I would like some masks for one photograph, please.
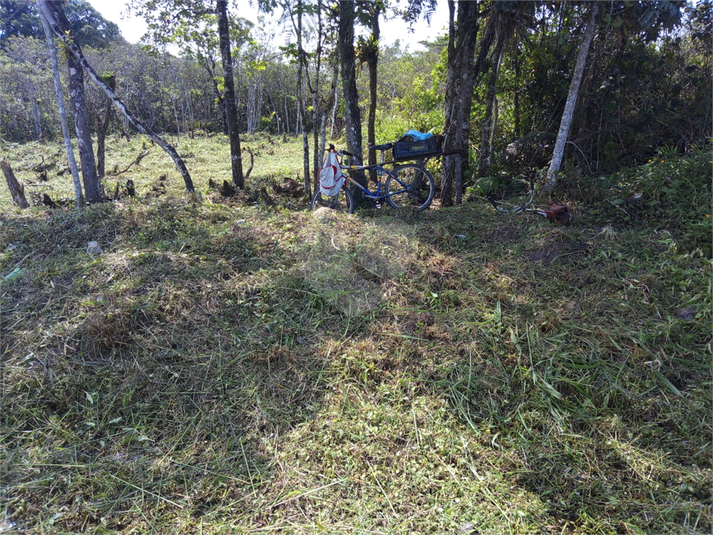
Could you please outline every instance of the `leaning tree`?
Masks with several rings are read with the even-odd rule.
[[[58,22],[62,17],[66,17],[61,3],[48,0],[40,0],[39,4],[53,34],[63,42],[66,48],[68,57],[74,58],[96,85],[100,87],[126,119],[138,130],[164,149],[174,161],[184,180],[185,185],[188,192],[194,192],[194,187],[190,174],[178,152],[160,136],[155,133],[146,125],[132,114],[109,86],[96,72],[86,59],[79,46],[72,37],[71,31],[67,30],[63,31]],[[93,200],[86,190],[86,177],[85,180],[85,190],[88,200]],[[86,115],[86,104],[83,111]],[[96,177],[96,167],[94,173]],[[75,104],[75,113],[77,112]]]

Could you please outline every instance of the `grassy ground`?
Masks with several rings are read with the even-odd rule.
[[[572,225],[558,228],[532,216],[506,217],[479,200],[457,208],[420,213],[366,210],[352,217],[306,211],[306,199],[279,196],[269,185],[299,169],[299,143],[259,138],[248,141],[258,154],[250,191],[228,201],[207,188],[208,181],[229,179],[228,144],[217,138],[180,141],[203,201],[182,195],[179,175],[157,147],[120,179],[133,178],[140,198],[75,210],[13,209],[6,190],[0,194],[0,265],[2,305],[2,382],[0,418],[0,533],[329,533],[340,534],[711,533],[711,275],[709,257],[698,247],[682,247],[676,228],[617,220],[618,208],[605,215],[585,205]],[[38,182],[31,167],[59,152],[59,146],[3,146],[28,191],[50,192],[54,199],[73,196],[68,177],[49,170],[47,182]],[[143,139],[110,143],[107,168],[123,169],[142,151]],[[87,254],[88,241],[98,241],[102,254]],[[264,186],[270,199],[255,193]]]

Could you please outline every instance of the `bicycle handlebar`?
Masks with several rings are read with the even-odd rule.
[[[326,151],[324,152],[335,152],[340,155],[345,155],[351,157],[353,156],[353,154],[345,150],[336,150],[334,144],[330,144],[328,148],[324,150]]]

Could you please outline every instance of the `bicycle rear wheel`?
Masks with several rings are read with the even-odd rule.
[[[410,206],[415,208],[420,211],[428,208],[433,199],[435,191],[435,184],[431,174],[421,166],[414,164],[407,164],[396,167],[387,180],[386,185],[386,189],[387,199],[390,205],[394,208]]]
[[[351,193],[347,188],[343,188],[336,196],[323,196],[319,188],[312,198],[310,207],[312,211],[322,207],[330,208],[340,212],[350,214],[354,212],[354,201]]]

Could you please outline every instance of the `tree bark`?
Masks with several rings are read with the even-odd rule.
[[[297,58],[298,62],[297,81],[297,99],[299,130],[302,136],[303,148],[303,184],[305,192],[309,199],[311,196],[311,180],[309,146],[309,142],[307,132],[307,112],[304,75],[306,70],[306,55],[303,49],[302,43],[303,35],[303,27],[302,22],[304,9],[302,0],[297,0],[296,11],[297,23],[294,18],[295,12],[291,10],[290,14],[297,40]]]
[[[367,127],[367,145],[372,146],[376,145],[375,134],[375,126],[377,103],[377,81],[379,50],[380,29],[379,25],[380,5],[377,1],[373,6],[371,34],[367,59],[369,74],[369,83],[370,97]],[[374,165],[377,163],[376,158],[376,151],[368,150],[368,165]],[[370,178],[372,182],[376,183],[378,179],[376,170],[370,170]]]
[[[494,113],[496,102],[496,86],[503,57],[504,47],[504,38],[501,34],[493,54],[493,62],[491,68],[486,99],[486,112],[482,129],[480,157],[478,168],[478,176],[481,177],[486,174],[490,166],[492,149],[491,142],[492,135],[495,127]]]
[[[333,80],[331,90],[332,96],[331,105],[332,109],[331,116],[330,139],[334,138],[336,118],[339,101],[339,95],[338,93],[339,85],[338,81],[340,64],[340,57],[335,58],[334,67]]]
[[[313,138],[313,151],[312,180],[315,185],[315,192],[318,185],[319,171],[321,167],[321,156],[324,150],[320,150],[320,135],[321,131],[320,124],[320,103],[319,98],[321,74],[322,58],[323,29],[322,14],[322,4],[321,0],[317,0],[317,16],[318,20],[317,31],[317,45],[315,53],[315,58],[316,62],[315,71],[314,85],[309,84],[312,98],[312,116]]]
[[[345,104],[346,139],[347,149],[352,155],[351,162],[355,165],[362,165],[362,143],[361,122],[356,81],[355,51],[353,43],[354,37],[355,0],[340,0],[339,4],[340,12],[338,32],[339,45],[341,56],[341,64],[343,88]],[[366,188],[366,178],[363,172],[352,173],[352,178]],[[364,200],[360,190],[355,190],[355,201],[357,205]]]
[[[211,79],[213,89],[221,111],[223,134],[229,136],[227,112],[225,105],[225,99],[223,93],[221,93],[219,89],[215,71],[215,62],[212,56],[200,55],[199,58],[199,63],[203,65]]]
[[[9,163],[4,159],[0,161],[0,168],[2,168],[7,184],[12,196],[13,204],[23,209],[27,208],[30,206],[24,195],[24,187],[16,178]]]
[[[231,52],[226,0],[217,0],[216,5],[220,44],[224,76],[224,94],[226,105],[230,142],[232,175],[235,186],[244,190],[244,182],[241,149],[238,125],[238,114],[235,96],[234,81]]]
[[[70,97],[73,109],[74,122],[80,160],[85,197],[88,202],[94,203],[102,201],[100,182],[97,174],[96,161],[94,155],[88,117],[85,91],[84,86],[84,70],[81,62],[72,54],[67,54],[67,60],[69,75],[69,83]],[[65,14],[63,5],[60,3],[43,0],[43,4],[49,11],[59,29],[67,36],[71,30],[71,26]]]
[[[477,1],[458,1],[457,19],[455,19],[455,0],[448,0],[450,16],[448,54],[447,83],[445,101],[445,152],[458,151],[467,154],[470,125],[470,112],[472,99],[474,54],[478,29],[478,12],[479,6]],[[441,187],[441,201],[443,206],[453,206],[453,186],[455,185],[455,203],[459,205],[462,201],[463,166],[468,162],[460,153],[443,158],[443,175]]]
[[[338,98],[337,90],[338,88],[339,64],[338,53],[333,58],[333,75],[328,97],[323,107],[320,129],[320,144],[319,149],[320,161],[325,152],[327,133],[328,110],[333,107]],[[319,185],[319,171],[318,169],[314,182],[315,192]],[[333,129],[334,125],[332,122],[332,130],[331,137],[333,137]]]
[[[75,200],[77,208],[81,208],[83,204],[83,196],[81,183],[72,145],[70,131],[68,125],[64,103],[57,53],[49,23],[44,15],[41,4],[41,0],[36,0],[37,7],[40,17],[45,35],[52,68],[55,93],[56,96],[64,144],[69,166],[73,180],[75,192]]]
[[[560,126],[554,150],[551,164],[548,170],[545,185],[545,190],[552,190],[557,184],[557,174],[560,170],[565,150],[566,144],[573,118],[579,91],[581,84],[591,43],[594,35],[596,24],[596,16],[600,5],[596,2],[592,7],[578,55],[576,64]]]
[[[62,40],[71,56],[75,57],[81,64],[93,82],[99,86],[129,122],[138,130],[160,146],[170,155],[182,176],[188,192],[194,192],[194,187],[190,175],[183,161],[174,148],[133,115],[111,89],[99,76],[87,61],[77,44],[63,32],[57,25],[51,11],[44,9],[47,4],[52,4],[51,0],[40,0],[43,11],[53,33]]]
[[[105,140],[112,114],[112,105],[111,101],[107,96],[103,119],[101,111],[97,115],[97,155],[96,159],[97,163],[97,174],[101,180],[105,175]],[[115,91],[115,74],[102,75],[102,78],[113,91]]]

